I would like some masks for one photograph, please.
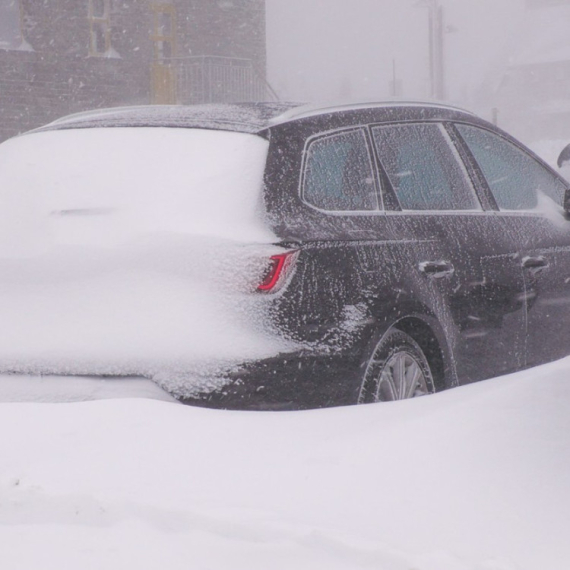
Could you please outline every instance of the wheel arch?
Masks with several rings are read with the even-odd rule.
[[[395,328],[400,330],[409,336],[419,345],[427,359],[433,376],[436,392],[457,384],[455,368],[449,347],[447,343],[445,335],[437,323],[429,323],[424,319],[418,316],[407,316],[400,319],[393,324],[391,328]]]

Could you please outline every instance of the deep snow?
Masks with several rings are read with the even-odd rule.
[[[251,134],[193,129],[141,128],[99,128],[38,132],[11,139],[0,146],[0,321],[11,325],[0,327],[0,372],[19,372],[28,374],[139,375],[165,380],[170,390],[185,395],[224,382],[224,371],[240,362],[272,356],[291,349],[291,345],[272,333],[264,317],[267,298],[252,294],[266,272],[270,257],[283,249],[270,245],[277,240],[261,216],[263,175],[269,142]]]
[[[281,569],[482,570],[567,570],[570,566],[570,358],[544,367],[410,401],[308,412],[256,413],[203,410],[161,401],[135,399],[55,404],[20,403],[0,404],[0,557],[2,570],[123,569],[277,570]]]

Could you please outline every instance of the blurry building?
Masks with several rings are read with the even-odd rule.
[[[265,80],[266,51],[265,40],[265,7],[263,0],[0,0],[0,140],[69,113],[94,108],[122,105],[155,103],[162,104],[264,100],[269,97]]]
[[[500,124],[528,141],[544,138],[555,138],[570,139],[570,0],[526,0],[526,21],[520,35],[520,42],[513,51],[516,55],[510,62],[496,93],[496,103],[498,107]]]

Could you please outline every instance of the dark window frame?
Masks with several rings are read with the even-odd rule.
[[[89,49],[89,57],[107,57],[112,48],[111,39],[111,0],[101,0],[103,9],[103,14],[97,14],[95,0],[89,0],[88,9],[89,28],[90,32]],[[102,39],[103,46],[99,46],[99,39]]]
[[[177,56],[177,8],[173,3],[164,1],[156,1],[151,3],[152,17],[152,25],[151,40],[153,44],[153,56],[155,62],[168,63]],[[168,26],[165,26],[163,18],[168,18]]]
[[[498,204],[483,172],[471,150],[458,129],[456,125],[464,125],[468,127],[479,129],[497,137],[510,144],[539,165],[568,189],[570,189],[570,184],[561,176],[547,163],[541,158],[505,132],[491,128],[487,125],[483,125],[463,120],[449,121],[447,127],[457,139],[463,150],[462,155],[466,168],[473,172],[473,176],[478,180],[479,188],[489,202],[489,210],[507,215],[524,215],[533,216],[542,215],[541,210],[529,209],[511,210],[501,209]]]
[[[384,206],[380,175],[374,151],[374,146],[371,139],[368,125],[353,125],[346,127],[318,133],[313,135],[306,139],[303,149],[303,158],[301,166],[301,175],[299,183],[298,195],[302,203],[306,206],[321,213],[333,216],[371,216],[384,215],[386,211]],[[305,189],[306,183],[308,162],[310,157],[310,147],[315,143],[321,140],[341,135],[350,132],[360,132],[364,135],[370,168],[372,174],[374,179],[374,188],[376,199],[377,209],[369,210],[331,210],[320,208],[305,199]]]
[[[372,123],[368,125],[378,170],[382,179],[383,201],[386,207],[386,212],[396,212],[408,214],[443,214],[480,215],[487,212],[485,196],[481,195],[479,188],[462,156],[463,147],[457,144],[463,144],[462,140],[458,141],[456,136],[448,129],[449,120],[439,119],[425,120],[408,119],[400,121],[380,122]],[[373,137],[373,129],[393,126],[412,125],[427,125],[429,124],[439,126],[441,131],[448,136],[447,145],[452,155],[456,155],[456,162],[459,168],[465,172],[465,181],[470,187],[479,209],[423,210],[404,210],[401,206],[396,192],[384,167]]]

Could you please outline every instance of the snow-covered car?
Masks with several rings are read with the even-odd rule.
[[[150,377],[182,401],[199,405],[246,409],[295,409],[393,400],[422,395],[557,359],[570,353],[570,226],[564,206],[568,183],[528,149],[497,128],[466,111],[440,105],[393,103],[320,108],[261,103],[247,104],[118,108],[70,116],[0,145],[0,262],[1,372]]]

